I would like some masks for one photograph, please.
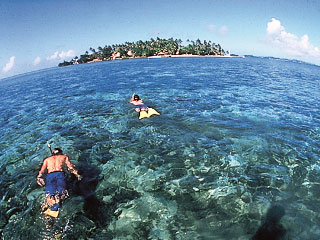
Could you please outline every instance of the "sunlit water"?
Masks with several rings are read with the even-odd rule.
[[[263,58],[248,57],[244,58],[187,58],[145,59],[105,62],[50,69],[6,79],[0,81],[0,188],[0,233],[3,239],[181,239],[250,239],[267,220],[266,213],[274,205],[285,211],[276,224],[286,231],[285,239],[320,239],[320,76],[320,67],[293,61]],[[44,158],[50,155],[46,143],[52,143],[53,147],[61,147],[78,167],[84,178],[80,183],[70,173],[68,178],[70,197],[64,201],[60,215],[56,220],[44,216],[41,211],[44,192],[36,183],[36,176]],[[158,110],[162,115],[139,121],[137,114],[128,102],[133,93],[138,93],[148,105]]]

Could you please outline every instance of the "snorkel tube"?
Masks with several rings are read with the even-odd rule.
[[[50,144],[47,144],[47,145],[49,149],[51,154],[52,154],[52,149]]]

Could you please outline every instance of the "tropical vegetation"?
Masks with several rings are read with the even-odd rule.
[[[63,66],[75,64],[79,64],[97,61],[102,61],[118,59],[135,58],[143,57],[160,56],[182,55],[186,54],[191,55],[199,55],[203,56],[208,55],[224,55],[225,53],[220,44],[216,44],[210,41],[205,40],[202,42],[199,38],[195,41],[186,40],[187,44],[183,45],[181,39],[175,39],[171,38],[167,39],[162,39],[158,37],[158,38],[145,41],[140,40],[136,42],[125,42],[124,44],[108,45],[104,47],[98,47],[97,49],[91,48],[79,57],[77,56],[70,61],[65,61],[59,64],[59,66]]]

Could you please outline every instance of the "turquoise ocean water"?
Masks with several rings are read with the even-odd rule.
[[[320,239],[320,67],[300,62],[273,58],[247,57],[243,58],[182,58],[146,59],[104,62],[49,69],[0,80],[0,234],[3,239],[181,239],[249,239],[267,227],[280,230],[276,233],[284,239]],[[40,210],[44,194],[43,189],[36,184],[36,177],[43,159],[50,155],[46,143],[62,148],[84,177],[80,183],[69,173],[68,178],[70,197],[64,201],[59,218],[53,219],[44,216]],[[148,105],[158,110],[162,115],[138,121],[137,114],[128,102],[133,93],[138,93]]]

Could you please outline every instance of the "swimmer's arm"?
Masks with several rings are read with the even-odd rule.
[[[42,177],[42,176],[44,173],[44,172],[47,168],[47,163],[46,159],[43,163],[41,168],[39,172],[37,177],[37,181],[38,185],[43,186],[45,185],[45,183]]]
[[[131,99],[130,98],[129,103],[132,103],[134,99],[134,94],[133,92]]]
[[[135,93],[133,93],[129,102],[130,103],[132,103],[133,102]]]
[[[70,172],[74,174],[78,179],[79,180],[83,179],[82,178],[78,173],[77,169],[75,167],[70,161],[68,157],[66,157],[65,162]]]
[[[141,99],[137,101],[135,100],[130,100],[129,104],[130,103],[131,103],[135,105],[139,105],[144,104],[143,100]]]
[[[38,174],[37,178],[41,178],[47,168],[47,163],[46,159],[43,163],[41,168]]]

